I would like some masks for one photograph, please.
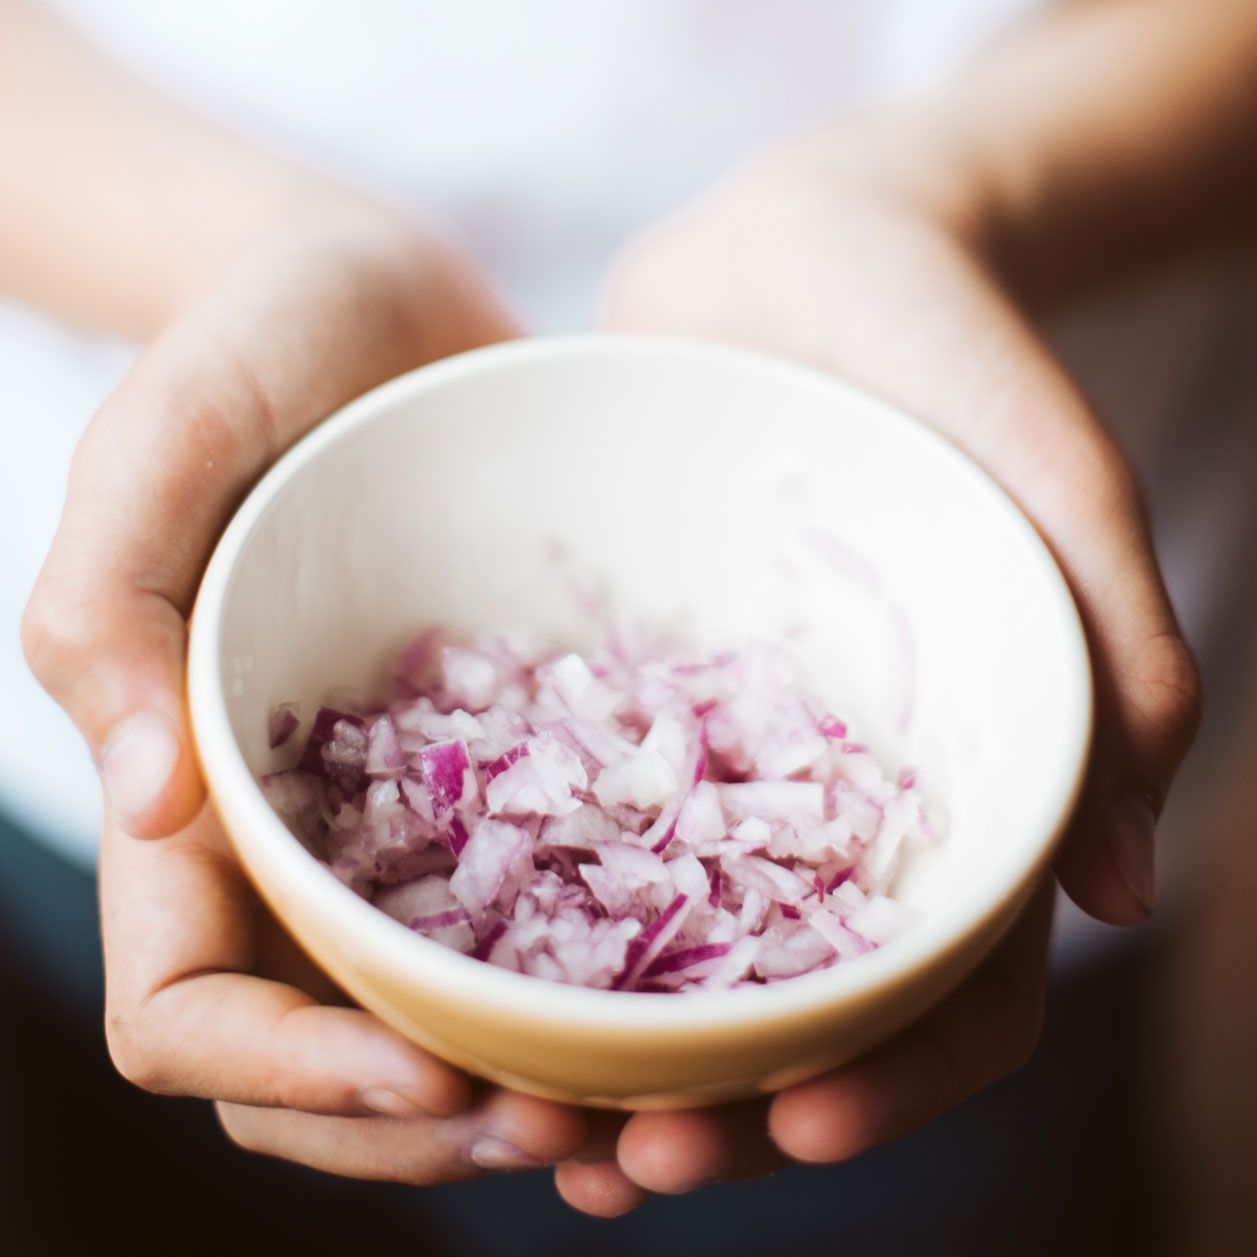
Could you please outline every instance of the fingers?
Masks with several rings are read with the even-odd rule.
[[[66,709],[87,739],[102,778],[109,808],[131,832],[146,836],[172,833],[196,815],[204,796],[189,735],[182,686],[185,633],[184,614],[159,593],[148,591],[123,577],[109,590],[92,589],[73,549],[75,543],[65,534],[46,564],[23,618],[23,646],[33,672],[53,697]],[[103,571],[92,583],[116,579]]]
[[[771,1102],[755,1101],[716,1108],[633,1114],[619,1137],[617,1155],[620,1168],[630,1183],[659,1194],[684,1193],[717,1181],[770,1174],[792,1159],[808,1162],[837,1161],[921,1125],[1023,1063],[1036,1042],[1041,1022],[1054,884],[1043,885],[1006,939],[977,974],[921,1023],[855,1064],[782,1093]],[[574,1205],[604,1188],[602,1177],[565,1174],[561,1191]]]
[[[1113,924],[1135,924],[1147,917],[1156,903],[1154,830],[1175,773],[1195,737],[1201,718],[1201,688],[1193,658],[1176,628],[1159,628],[1143,641],[1116,644],[1097,615],[1089,617],[1098,668],[1096,680],[1097,730],[1093,759],[1079,808],[1055,864],[1062,884],[1071,897],[1094,916]]]
[[[461,1112],[469,1098],[467,1081],[455,1070],[412,1045],[364,1011],[320,1006],[301,990],[251,975],[256,951],[250,895],[208,811],[193,826],[164,844],[149,844],[128,836],[112,820],[106,823],[101,856],[102,918],[106,958],[107,1028],[111,1053],[122,1075],[148,1090],[332,1114],[382,1113],[398,1117]]]
[[[581,1146],[568,1161],[556,1168],[555,1184],[561,1198],[572,1207],[591,1216],[610,1218],[620,1216],[641,1204],[647,1195],[640,1187],[628,1180],[616,1162],[616,1147],[619,1136],[629,1118],[627,1113],[612,1111],[589,1110],[585,1112],[586,1136]]]
[[[1030,341],[1021,348],[1026,381],[1004,404],[1025,413],[1003,416],[1011,431],[1005,438],[967,432],[968,448],[1003,481],[1044,534],[1072,588],[1087,635],[1095,680],[1096,716],[1092,752],[1084,791],[1056,867],[1065,890],[1088,913],[1111,924],[1128,925],[1142,921],[1152,909],[1155,896],[1154,826],[1176,770],[1194,737],[1200,720],[1200,687],[1193,660],[1182,638],[1159,571],[1140,494],[1128,465],[1081,398],[1042,348]],[[1017,455],[1006,448],[1020,442]]]
[[[1042,886],[1010,934],[978,971],[942,1005],[896,1039],[858,1061],[821,1078],[792,1087],[774,1098],[769,1113],[769,1130],[780,1150],[797,1161],[819,1163],[840,1161],[921,1126],[1023,1064],[1034,1049],[1040,1031],[1047,969],[1047,941],[1051,922],[1053,885]]]
[[[620,1217],[643,1204],[648,1194],[628,1178],[614,1160],[582,1163],[570,1162],[558,1166],[555,1171],[555,1184],[561,1198],[574,1209],[593,1217],[606,1218]]]
[[[576,1109],[512,1093],[490,1092],[469,1107],[470,1089],[460,1073],[424,1053],[360,1010],[317,1005],[305,992],[248,973],[262,946],[272,958],[286,952],[274,939],[258,938],[253,928],[253,901],[208,811],[193,825],[162,844],[138,841],[108,819],[102,847],[101,889],[107,975],[107,1015],[111,1052],[124,1075],[150,1090],[216,1098],[224,1127],[240,1146],[343,1175],[419,1183],[447,1182],[492,1170],[537,1167],[569,1158],[589,1142],[585,1119]]]
[[[782,1167],[786,1160],[767,1135],[766,1101],[758,1100],[719,1108],[637,1113],[631,1117],[619,1139],[617,1154],[620,1166],[631,1181],[650,1191],[666,1194],[684,1193],[725,1179],[762,1176]]]
[[[451,1115],[465,1107],[469,1085],[453,1070],[407,1043],[365,1011],[321,1006],[291,987],[253,977],[230,974],[209,974],[177,981],[135,1008],[110,1013],[110,1045],[117,1066],[130,1081],[153,1092],[229,1100],[235,1103],[296,1109],[322,1114]]]
[[[512,326],[458,263],[410,229],[355,218],[291,231],[243,265],[221,289],[158,340],[89,425],[73,461],[64,516],[23,620],[23,644],[34,672],[82,730],[101,770],[110,806],[129,833],[162,836],[192,821],[203,798],[187,730],[182,681],[185,620],[210,549],[238,501],[265,467],[302,432],[341,404],[387,378],[437,356],[510,335]]]
[[[1087,913],[1112,924],[1129,925],[1144,920],[1154,904],[1154,824],[1177,767],[1195,735],[1200,713],[1200,689],[1192,659],[1182,638],[1159,571],[1138,487],[1124,458],[1057,363],[1000,297],[993,297],[985,316],[975,313],[973,335],[985,334],[990,343],[984,367],[971,364],[959,372],[955,392],[921,413],[939,416],[939,425],[1003,483],[1044,535],[1071,587],[1086,631],[1095,680],[1096,720],[1085,791],[1056,866],[1064,889]],[[963,417],[955,409],[968,404],[974,413]],[[947,379],[941,366],[935,382]]]
[[[574,1160],[556,1169],[556,1186],[563,1199],[573,1207],[592,1216],[616,1217],[642,1204],[648,1191],[677,1195],[725,1179],[762,1176],[782,1167],[788,1161],[767,1135],[766,1101],[759,1101],[710,1109],[663,1112],[641,1112],[630,1115],[588,1115],[592,1134]],[[619,1129],[618,1140],[611,1137]]]
[[[575,1152],[585,1137],[584,1122],[579,1110],[510,1092],[494,1091],[466,1113],[447,1119],[412,1117],[407,1119],[330,1117],[292,1111],[219,1104],[218,1116],[230,1138],[241,1147],[346,1177],[428,1185],[463,1180],[491,1171],[530,1169],[556,1163]]]
[[[1095,682],[1096,717],[1091,759],[1081,800],[1055,865],[1064,889],[1085,911],[1111,924],[1133,925],[1147,918],[1155,903],[1155,825],[1179,765],[1195,737],[1201,717],[1201,689],[1194,661],[1183,639],[1160,574],[1138,485],[1124,459],[1083,404],[1061,397],[1059,435],[1036,481],[1028,470],[1012,483],[1016,494],[1043,529],[1072,588],[1088,638]]]

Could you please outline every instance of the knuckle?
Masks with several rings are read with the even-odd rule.
[[[118,391],[95,415],[75,450],[70,478],[72,504],[87,486],[98,484],[102,475],[126,475],[129,484],[139,467],[151,514],[164,519],[181,519],[204,504],[209,470],[214,484],[249,480],[275,452],[279,419],[268,386],[245,352],[225,335],[204,331],[195,357],[189,356],[185,330],[168,335],[143,357]],[[121,439],[137,452],[137,458],[121,469],[114,453]]]
[[[255,1153],[265,1151],[265,1143],[256,1114],[246,1115],[240,1106],[216,1101],[214,1108],[219,1125],[230,1142],[243,1151]]]
[[[1203,694],[1198,668],[1189,648],[1177,633],[1164,633],[1150,639],[1143,649],[1139,681],[1149,697],[1152,716],[1174,735],[1174,740],[1189,744],[1198,729],[1203,713]]]
[[[192,390],[185,379],[159,380],[149,394],[148,409],[169,422],[153,425],[147,439],[163,470],[146,485],[160,519],[183,519],[203,501],[208,471],[219,481],[252,477],[275,451],[275,413],[262,385],[244,363],[219,355],[220,368],[212,385]]]
[[[1141,533],[1146,529],[1146,508],[1139,480],[1123,451],[1105,430],[1089,427],[1076,435],[1070,452],[1071,488],[1086,505],[1089,520],[1097,526],[1112,530],[1115,524],[1124,530],[1132,528]]]
[[[165,1094],[168,1090],[167,1079],[139,1034],[133,1016],[111,1011],[106,1017],[106,1041],[111,1060],[118,1073],[128,1082],[140,1089],[156,1094]]]
[[[20,631],[23,651],[31,670],[44,686],[55,692],[59,676],[85,657],[88,647],[88,635],[85,625],[91,618],[85,616],[77,598],[61,583],[45,575],[40,577],[22,615]]]

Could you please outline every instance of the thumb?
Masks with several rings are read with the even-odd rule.
[[[1156,826],[1176,770],[1190,746],[1200,722],[1201,700],[1198,676],[1190,652],[1176,629],[1168,628],[1127,647],[1123,658],[1112,658],[1111,647],[1092,626],[1093,648],[1096,655],[1096,738],[1091,766],[1080,803],[1056,861],[1057,876],[1070,896],[1093,915],[1116,925],[1138,922],[1152,910],[1156,898],[1154,841]]]
[[[123,584],[112,591],[76,589],[77,564],[55,565],[46,567],[28,605],[22,624],[23,646],[33,671],[47,690],[71,716],[86,739],[100,774],[108,807],[127,831],[142,837],[160,836],[180,829],[195,816],[203,801],[203,790],[189,736],[183,694],[184,616],[166,597]]]
[[[1202,705],[1200,682],[1194,661],[1180,630],[1157,565],[1141,495],[1131,473],[1114,450],[1109,459],[1092,459],[1089,472],[1076,474],[1075,484],[1088,483],[1091,491],[1078,494],[1071,521],[1055,530],[1056,548],[1072,584],[1088,636],[1093,662],[1096,714],[1092,755],[1079,805],[1057,857],[1056,872],[1066,892],[1092,916],[1112,924],[1136,924],[1151,912],[1155,898],[1155,828],[1175,775],[1199,728]]]
[[[124,829],[138,837],[159,837],[181,828],[194,818],[204,799],[187,719],[184,691],[185,626],[203,567],[218,534],[253,481],[288,444],[325,415],[367,389],[427,360],[511,335],[515,329],[460,261],[407,226],[355,219],[290,232],[241,266],[221,289],[157,340],[88,427],[74,455],[63,518],[23,618],[23,645],[34,674],[80,727],[100,771],[108,805]]]

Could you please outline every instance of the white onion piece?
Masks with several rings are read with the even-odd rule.
[[[681,808],[677,820],[675,837],[682,842],[695,846],[716,841],[729,832],[718,792],[720,788],[707,781],[701,781],[692,789]]]
[[[689,741],[685,729],[676,717],[668,713],[661,713],[654,721],[641,744],[643,750],[658,752],[672,771],[674,781],[684,780],[689,754]]]
[[[373,901],[377,907],[403,924],[459,951],[470,952],[476,943],[468,912],[451,892],[449,877],[430,875],[400,886],[388,889],[376,895]]]
[[[709,896],[710,889],[710,879],[707,871],[695,856],[687,853],[667,862],[665,867],[677,892],[685,895],[696,902],[700,902]]]
[[[540,833],[540,842],[549,847],[570,847],[580,849],[591,849],[599,845],[620,840],[622,831],[616,820],[597,806],[577,804],[577,807],[560,815],[549,817],[542,826]]]
[[[501,682],[498,670],[493,661],[482,652],[452,647],[442,651],[442,672],[444,691],[454,706],[465,708],[473,712],[490,707],[497,697]]]
[[[481,916],[500,894],[507,890],[513,874],[524,874],[529,851],[528,834],[518,826],[486,818],[478,824],[460,854],[458,866],[450,880],[450,890],[472,916]]]
[[[833,947],[822,935],[809,926],[782,938],[766,935],[760,938],[753,962],[756,973],[764,979],[780,979],[799,975],[815,968],[832,959],[835,954]]]
[[[530,814],[538,816],[557,816],[576,811],[582,805],[573,792],[586,788],[587,776],[579,758],[550,735],[544,733],[528,740],[525,753],[490,780],[485,791],[489,814]]]
[[[739,842],[744,843],[751,847],[766,847],[772,837],[772,829],[768,822],[756,817],[748,817],[735,824],[730,831],[730,836]]]
[[[470,743],[486,737],[486,721],[460,708],[448,713],[441,713],[431,701],[425,698],[403,708],[397,713],[395,723],[400,731],[421,735],[426,741],[439,741],[454,738]]]
[[[766,778],[788,778],[812,766],[829,750],[828,740],[818,734],[762,750],[756,757],[756,769]]]
[[[392,720],[385,716],[374,721],[369,728],[365,768],[368,774],[374,776],[392,776],[400,774],[405,766],[405,759],[396,728]]]
[[[595,796],[604,807],[619,803],[630,803],[640,809],[658,807],[677,790],[677,777],[664,756],[657,750],[642,748],[630,759],[603,769],[593,786]]]
[[[732,818],[752,817],[763,820],[820,821],[824,818],[824,785],[818,782],[774,781],[752,782],[716,785],[719,800]]]
[[[870,898],[865,905],[845,917],[843,924],[875,946],[884,944],[901,934],[912,923],[913,915],[911,910],[887,896],[879,895]]]
[[[603,845],[597,849],[602,867],[621,879],[631,891],[641,890],[650,885],[669,883],[670,879],[665,863],[659,856],[635,844],[620,842]]]

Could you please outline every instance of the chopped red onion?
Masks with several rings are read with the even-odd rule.
[[[267,775],[261,783],[269,802],[337,877],[410,929],[482,961],[545,979],[620,991],[685,992],[773,982],[853,959],[889,942],[910,926],[915,914],[890,896],[909,853],[939,840],[940,817],[909,768],[889,778],[865,746],[848,738],[848,726],[793,683],[789,657],[764,643],[705,657],[683,654],[663,635],[617,633],[591,655],[539,650],[500,635],[454,646],[435,628],[418,637],[396,662],[397,699],[359,706],[370,718],[328,706],[318,709],[296,767]],[[292,703],[273,711],[268,730],[273,749],[286,745],[299,725]]]
[[[479,788],[471,768],[471,762],[466,744],[457,738],[446,741],[433,743],[416,752],[416,763],[428,792],[434,814],[439,818],[453,810],[456,805],[464,804],[469,790],[474,794]]]
[[[692,969],[696,966],[727,955],[735,944],[727,942],[702,944],[687,948],[677,949],[664,956],[659,957],[645,968],[643,977],[653,977],[658,975]]]
[[[322,754],[323,747],[332,737],[336,725],[342,721],[362,723],[360,718],[331,707],[323,706],[318,711],[297,767],[303,771],[322,776],[325,772]]]
[[[367,735],[358,719],[341,719],[334,724],[331,737],[323,744],[320,754],[328,774],[346,798],[352,797],[366,786]]]
[[[280,703],[271,713],[268,727],[269,743],[270,749],[276,749],[285,744],[300,725],[295,705],[290,703]]]
[[[428,875],[404,885],[390,888],[376,895],[374,901],[376,906],[410,928],[460,950],[466,950],[475,944],[469,914],[452,895],[449,878],[436,875]]]
[[[371,776],[397,776],[405,769],[406,763],[395,726],[389,717],[383,716],[376,719],[368,730],[366,770]]]
[[[676,935],[684,921],[691,903],[684,894],[678,894],[630,944],[626,955],[624,967],[613,983],[613,989],[632,989],[661,954],[666,946]]]
[[[480,822],[467,841],[458,857],[458,866],[450,880],[450,890],[473,917],[481,917],[517,873],[523,875],[525,862],[531,865],[528,835],[525,830],[511,824],[486,818]]]

